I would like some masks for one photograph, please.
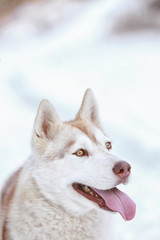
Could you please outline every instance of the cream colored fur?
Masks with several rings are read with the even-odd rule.
[[[81,107],[76,117],[73,121],[66,122],[62,123],[57,114],[52,106],[48,101],[44,100],[40,104],[35,122],[32,141],[33,150],[31,157],[27,160],[14,183],[11,195],[7,194],[7,189],[3,189],[3,200],[1,204],[1,216],[3,213],[3,220],[1,217],[1,240],[85,240],[108,240],[108,233],[110,225],[110,213],[99,208],[97,204],[92,202],[84,197],[73,189],[72,183],[77,182],[91,186],[103,190],[112,188],[116,186],[118,182],[118,178],[112,171],[114,164],[120,160],[112,152],[106,149],[105,144],[109,139],[103,132],[99,119],[97,105],[92,91],[88,89],[85,94]],[[78,157],[73,153],[80,148],[87,149],[90,156]],[[11,197],[6,200],[6,194]]]
[[[10,224],[8,225],[10,238],[8,239],[25,240],[48,240],[52,239],[57,240],[68,239],[66,240],[73,239],[77,240],[88,239],[99,239],[99,236],[101,236],[101,230],[106,236],[106,226],[109,226],[109,222],[105,221],[105,226],[104,224],[103,215],[94,210],[92,210],[85,214],[81,216],[76,217],[71,215],[63,209],[63,207],[52,203],[44,198],[42,194],[39,191],[32,177],[28,172],[28,167],[29,166],[25,165],[20,177],[18,186],[17,190],[15,194],[14,200],[11,204],[11,209],[9,212],[9,218]]]

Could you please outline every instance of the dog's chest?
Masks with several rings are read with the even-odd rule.
[[[11,222],[10,229],[11,236],[13,236],[13,240],[29,240],[27,239],[34,240],[81,240],[85,239],[90,240],[100,240],[98,239],[105,240],[102,236],[102,225],[99,218],[95,213],[91,212],[85,216],[79,217],[75,217],[71,216],[58,207],[50,208],[43,202],[43,209],[41,203],[37,206],[30,208],[24,212],[24,211],[16,216],[14,212],[11,213],[10,218]],[[14,216],[14,221],[12,221],[12,216]]]
[[[70,215],[60,207],[51,205],[49,202],[45,201],[42,197],[38,196],[38,198],[34,196],[31,192],[27,193],[27,199],[23,191],[23,198],[18,196],[14,200],[10,209],[9,216],[9,227],[8,231],[10,238],[9,236],[7,240],[56,240],[106,240],[106,236],[104,239],[102,236],[104,229],[104,223],[107,231],[107,223],[103,222],[101,218],[101,214],[97,213],[96,211],[92,211],[85,215],[80,217],[74,217]]]

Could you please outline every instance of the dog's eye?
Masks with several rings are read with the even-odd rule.
[[[79,149],[73,154],[79,157],[86,156],[88,155],[87,151],[83,149]]]
[[[113,147],[112,146],[111,142],[106,142],[105,145],[108,150],[109,150]]]

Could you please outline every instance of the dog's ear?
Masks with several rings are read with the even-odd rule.
[[[87,89],[84,95],[80,109],[76,116],[76,119],[79,120],[89,120],[95,124],[96,126],[100,126],[101,125],[100,123],[98,109],[97,102],[95,97],[91,89]]]
[[[57,129],[61,122],[55,110],[51,104],[51,103],[46,100],[42,100],[40,103],[37,114],[34,126],[34,132],[37,137],[41,139],[43,139],[52,140],[57,131]]]

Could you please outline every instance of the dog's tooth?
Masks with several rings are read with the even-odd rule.
[[[85,192],[89,192],[90,191],[88,187],[85,185],[84,190]]]
[[[85,193],[86,191],[86,186],[84,185],[83,184],[82,188]]]
[[[91,195],[92,196],[95,194],[87,187],[89,186],[83,185],[81,187],[83,191]],[[98,195],[97,196],[98,198]]]
[[[88,186],[84,185],[83,185],[82,188],[83,191],[87,193],[91,191],[89,189]]]
[[[98,197],[97,193],[95,196],[98,198]]]

